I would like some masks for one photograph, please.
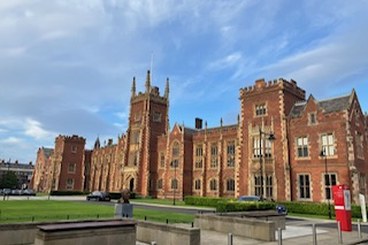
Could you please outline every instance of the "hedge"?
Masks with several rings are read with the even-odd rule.
[[[55,196],[64,196],[81,195],[85,195],[89,193],[90,192],[76,191],[56,191],[54,190],[50,192],[50,195]]]
[[[274,210],[276,206],[276,204],[272,202],[260,202],[256,201],[246,202],[235,201],[229,200],[231,201],[221,201],[217,203],[216,210],[218,212],[234,212],[245,211],[264,210]]]
[[[201,206],[213,207],[217,207],[217,203],[223,201],[229,200],[230,199],[220,198],[203,197],[195,196],[187,196],[183,198],[186,205]]]

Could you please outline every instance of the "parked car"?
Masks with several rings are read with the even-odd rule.
[[[4,188],[2,192],[3,195],[10,195],[12,191],[10,191],[12,190],[8,188]]]
[[[240,196],[238,200],[239,201],[261,201],[261,198],[258,196]]]
[[[16,195],[14,196],[21,195],[21,190],[19,189],[15,189],[11,191],[10,195]]]
[[[91,200],[98,201],[110,201],[111,199],[111,197],[109,193],[107,192],[95,191],[93,192],[88,195],[87,194],[86,200],[89,201],[93,201]]]

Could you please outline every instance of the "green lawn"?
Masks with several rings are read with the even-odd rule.
[[[102,205],[95,203],[89,203],[65,201],[39,200],[16,200],[12,201],[0,201],[0,223],[28,222],[33,221],[49,221],[74,219],[108,218],[112,218],[114,215],[114,206]],[[145,217],[149,220],[161,222],[166,222],[166,219],[169,219],[169,223],[189,223],[193,221],[194,217],[193,215],[184,214],[180,214],[173,212],[166,212],[150,210],[146,210],[141,208],[135,208],[133,215],[135,219],[144,219]]]

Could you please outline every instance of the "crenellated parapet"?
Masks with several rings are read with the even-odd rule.
[[[296,81],[292,79],[289,81],[283,78],[276,79],[266,82],[263,78],[255,81],[255,85],[246,87],[240,89],[240,98],[242,98],[245,96],[250,96],[254,94],[264,93],[265,92],[277,89],[284,89],[298,96],[299,97],[305,97],[305,90],[304,90],[299,87],[298,86]]]
[[[62,135],[60,135],[56,137],[55,141],[60,141],[58,140],[64,141],[70,143],[83,143],[83,145],[86,141],[86,139],[77,135],[68,136]]]

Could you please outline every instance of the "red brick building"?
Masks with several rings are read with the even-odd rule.
[[[129,125],[125,135],[119,136],[116,145],[111,139],[102,147],[98,138],[91,154],[90,165],[83,168],[86,176],[85,189],[94,190],[118,191],[125,187],[142,195],[148,195],[160,198],[173,198],[180,199],[187,195],[223,197],[237,197],[241,195],[257,195],[276,200],[297,200],[323,202],[331,197],[331,186],[335,184],[346,184],[351,188],[353,201],[357,202],[359,193],[367,194],[368,154],[368,116],[363,113],[354,89],[348,96],[319,101],[310,95],[306,101],[305,92],[294,80],[289,81],[282,79],[266,82],[262,79],[255,82],[253,86],[240,89],[240,101],[241,109],[236,125],[223,125],[222,119],[218,127],[208,128],[207,123],[197,118],[193,128],[175,124],[170,131],[168,114],[169,106],[169,79],[164,92],[161,96],[159,88],[151,86],[151,78],[148,70],[145,86],[145,91],[137,93],[135,77],[132,82],[129,119]],[[55,149],[55,159],[58,153]]]

